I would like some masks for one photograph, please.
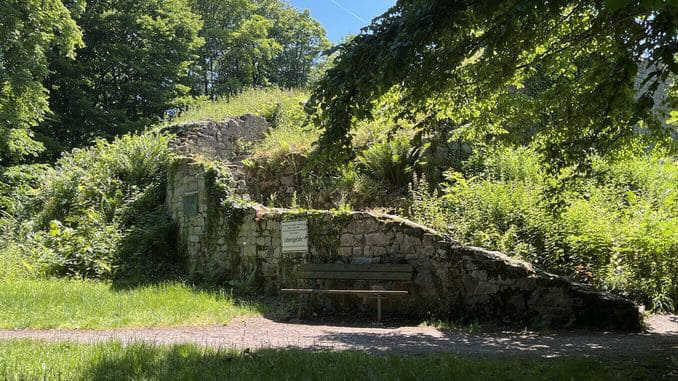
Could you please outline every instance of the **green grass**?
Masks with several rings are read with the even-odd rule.
[[[191,325],[220,324],[229,322],[233,317],[257,313],[253,304],[240,304],[227,295],[220,293],[197,291],[178,283],[171,283],[118,291],[106,283],[88,280],[48,279],[35,280],[25,279],[13,280],[0,280],[0,328],[8,329],[23,328],[105,329],[110,328]]]
[[[306,154],[310,151],[313,144],[318,138],[320,131],[303,126],[307,117],[303,109],[303,104],[308,98],[308,92],[304,90],[283,90],[275,88],[267,88],[265,89],[249,89],[238,95],[230,98],[213,101],[206,100],[197,102],[179,117],[164,123],[166,125],[205,120],[220,120],[249,113],[265,117],[271,122],[273,127],[262,141],[258,142],[253,148],[253,159],[273,162],[279,160],[290,154]]]
[[[265,349],[246,353],[229,350],[206,349],[191,345],[159,346],[144,344],[122,345],[116,342],[93,344],[51,343],[22,340],[0,341],[0,378],[13,379],[128,379],[189,380],[193,379],[314,380],[351,380],[360,379],[379,380],[440,379],[479,380],[494,379],[517,380],[611,380],[661,378],[669,376],[671,359],[652,357],[632,361],[573,358],[543,359],[539,358],[477,358],[443,354],[417,356],[373,355],[356,352],[317,352]]]
[[[299,123],[286,123],[268,132],[263,140],[255,144],[252,156],[252,159],[259,162],[262,160],[272,163],[285,159],[288,155],[292,155],[296,154],[306,156],[311,152],[313,145],[318,139],[320,135],[320,131],[309,127],[302,127],[300,120]]]
[[[304,102],[308,97],[308,93],[303,90],[283,90],[275,88],[269,88],[265,89],[249,89],[236,96],[225,99],[214,101],[204,100],[193,105],[178,117],[165,124],[175,124],[203,120],[220,120],[225,118],[238,116],[249,113],[266,117],[271,117],[279,104],[284,108],[299,106],[299,102]]]

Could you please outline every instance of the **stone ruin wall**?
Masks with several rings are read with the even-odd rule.
[[[235,181],[234,185],[238,193],[243,197],[265,205],[272,202],[277,205],[290,205],[291,201],[295,194],[295,190],[301,186],[303,179],[300,175],[300,169],[306,164],[306,159],[302,154],[287,158],[286,165],[275,168],[245,167],[241,162],[250,155],[253,144],[262,139],[270,126],[265,118],[251,114],[247,114],[236,118],[227,118],[221,121],[202,121],[179,124],[167,127],[167,131],[176,135],[171,143],[171,147],[177,154],[188,157],[198,157],[209,160],[216,160],[227,164]],[[325,195],[315,195],[322,207],[334,207],[331,194]]]
[[[245,157],[249,154],[249,149],[254,142],[262,139],[269,126],[265,118],[251,114],[247,114],[236,118],[228,118],[222,121],[202,121],[180,124],[167,127],[166,130],[176,135],[171,144],[171,148],[177,153],[184,156],[200,156],[207,159],[234,162]]]
[[[437,232],[399,217],[361,212],[343,213],[270,209],[254,203],[236,205],[228,202],[218,206],[210,192],[210,179],[202,165],[185,158],[175,168],[171,175],[167,202],[172,216],[180,228],[180,240],[187,255],[189,272],[194,279],[239,287],[250,287],[275,295],[281,287],[305,286],[304,282],[296,277],[297,266],[304,263],[409,264],[414,267],[413,282],[321,281],[321,287],[368,288],[377,284],[388,289],[404,289],[410,291],[407,297],[386,299],[385,309],[415,317],[431,314],[439,318],[469,318],[473,320],[488,320],[531,326],[559,327],[590,326],[607,329],[640,330],[641,319],[637,307],[628,300],[598,292],[591,288],[532,268],[529,264],[512,259],[500,253],[463,245]],[[309,223],[309,253],[281,253],[280,221],[304,219]],[[325,308],[349,309],[366,302],[354,296],[326,297]]]
[[[218,123],[207,122],[171,127],[178,137],[174,144],[175,150],[187,157],[177,160],[169,175],[167,201],[169,212],[178,225],[182,252],[186,253],[188,272],[195,280],[260,290],[276,295],[281,287],[309,286],[296,276],[297,266],[304,263],[411,264],[414,269],[412,282],[320,281],[320,287],[369,288],[378,284],[387,289],[404,289],[409,291],[409,296],[386,299],[384,309],[414,317],[433,316],[441,319],[460,318],[506,322],[530,326],[562,327],[591,326],[606,329],[640,330],[642,321],[637,307],[631,302],[538,270],[524,262],[512,259],[500,253],[462,245],[446,236],[402,218],[361,212],[339,213],[328,211],[301,211],[269,208],[246,200],[253,187],[246,184],[248,178],[234,162],[242,157],[242,136],[252,140],[262,136],[267,126],[262,117],[247,116]],[[280,222],[290,220],[306,219],[309,231],[309,253],[282,253]],[[220,200],[214,192],[214,178],[195,156],[220,160],[232,171],[231,195],[243,203]],[[325,308],[354,308],[367,302],[358,297],[348,295],[325,300]]]

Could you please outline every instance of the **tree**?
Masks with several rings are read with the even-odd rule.
[[[311,17],[309,11],[300,12],[288,7],[282,7],[277,10],[274,25],[271,30],[271,35],[281,46],[281,50],[274,56],[269,65],[269,75],[271,82],[285,88],[296,88],[305,86],[308,82],[313,64],[320,53],[330,47],[330,43],[325,36],[325,32],[321,25]]]
[[[176,106],[189,91],[188,70],[202,41],[198,34],[201,24],[200,18],[192,12],[186,0],[89,0],[85,11],[77,20],[84,33],[85,47],[77,51],[78,58],[75,62],[65,60],[58,56],[51,56],[50,74],[45,82],[50,92],[50,107],[55,115],[44,123],[50,126],[41,137],[55,154],[67,149],[84,145],[95,137],[109,138],[142,128],[160,120],[166,110]]]
[[[206,42],[200,53],[199,64],[193,69],[194,83],[194,95],[206,95],[212,98],[236,94],[246,87],[276,85],[282,87],[301,87],[307,84],[311,67],[315,59],[321,51],[329,46],[324,31],[317,21],[313,20],[307,12],[300,12],[278,0],[260,0],[255,2],[240,0],[194,0],[193,9],[204,18],[205,25],[201,32]]]
[[[206,42],[199,52],[199,59],[192,71],[195,78],[194,87],[194,95],[206,95],[212,98],[235,93],[252,82],[252,66],[255,59],[260,55],[272,55],[270,50],[275,48],[273,40],[268,37],[268,30],[273,24],[269,21],[255,16],[256,4],[250,1],[242,0],[194,0],[192,4],[194,11],[204,19],[204,25],[200,33]]]
[[[46,58],[51,47],[57,48],[56,54],[71,61],[75,56],[75,49],[83,44],[81,32],[71,16],[69,11],[60,0],[45,1],[35,0],[5,0],[0,3],[0,165],[12,164],[29,155],[37,155],[42,149],[42,145],[33,139],[32,128],[42,121],[49,110],[47,101],[48,93],[42,83],[47,73],[48,62]],[[80,11],[83,4],[75,1],[73,11]]]
[[[387,94],[398,95],[399,118],[444,121],[460,133],[479,139],[510,133],[516,129],[534,128],[533,137],[556,168],[576,162],[592,151],[604,153],[621,144],[634,133],[634,126],[641,122],[651,133],[664,134],[652,112],[654,90],[672,74],[678,73],[675,55],[678,51],[678,7],[671,1],[614,0],[602,1],[566,0],[548,1],[488,1],[399,0],[394,7],[373,21],[362,34],[335,49],[340,53],[333,66],[319,82],[307,104],[307,110],[324,130],[320,143],[326,151],[350,152],[350,129],[353,121],[374,118],[374,103]],[[639,94],[633,83],[640,64],[654,68],[643,80],[644,86]]]
[[[311,88],[315,87],[315,84],[323,78],[327,70],[334,67],[334,62],[339,55],[339,53],[335,45],[329,45],[315,61],[309,73],[308,83]],[[348,34],[342,38],[338,44],[345,44],[351,41],[356,35],[352,34]]]

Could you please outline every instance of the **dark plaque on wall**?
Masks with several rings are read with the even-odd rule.
[[[198,214],[198,192],[188,193],[184,194],[183,199],[183,212],[185,218],[190,218]]]

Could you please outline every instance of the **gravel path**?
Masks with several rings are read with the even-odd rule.
[[[140,341],[158,344],[193,343],[211,347],[244,349],[273,348],[327,349],[338,350],[360,350],[375,353],[393,352],[413,354],[439,352],[486,355],[529,355],[549,357],[568,355],[614,356],[655,353],[660,354],[678,355],[678,315],[655,315],[648,319],[649,333],[635,334],[563,332],[555,333],[533,332],[496,332],[474,333],[458,331],[443,331],[428,327],[404,327],[390,328],[368,327],[354,327],[277,322],[261,317],[236,319],[226,326],[216,326],[98,330],[0,330],[0,339],[20,338],[56,341],[71,341],[91,343],[108,340],[118,340],[124,343]]]

